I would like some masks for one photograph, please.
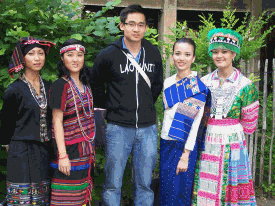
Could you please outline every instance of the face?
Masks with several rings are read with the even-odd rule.
[[[174,63],[177,69],[177,70],[184,71],[191,71],[191,64],[195,61],[195,57],[193,53],[194,51],[192,50],[194,50],[193,46],[187,43],[176,43],[174,47],[174,51],[173,56]]]
[[[73,50],[64,53],[63,58],[61,56],[61,58],[64,63],[65,67],[69,70],[70,74],[79,73],[82,68],[84,64],[84,53],[81,51]]]
[[[236,53],[229,51],[231,50],[223,49],[216,49],[212,50],[212,58],[216,66],[220,69],[225,69],[231,67],[232,67],[232,62],[236,55]]]
[[[25,64],[25,68],[34,71],[40,71],[44,65],[45,61],[45,53],[43,49],[41,48],[35,47],[27,53],[24,57]]]
[[[142,38],[143,38],[145,33],[147,29],[147,26],[144,14],[138,13],[129,13],[127,16],[125,23],[120,23],[120,29],[124,31],[124,37],[126,41],[135,42],[141,42]]]

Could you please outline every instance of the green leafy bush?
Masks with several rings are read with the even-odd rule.
[[[275,27],[274,25],[267,29],[268,30],[263,31],[264,25],[268,23],[269,19],[275,14],[275,12],[268,14],[265,10],[260,17],[256,18],[254,16],[250,16],[249,12],[246,13],[245,17],[241,20],[235,17],[236,9],[230,8],[230,0],[225,10],[223,10],[223,17],[219,21],[221,21],[221,27],[235,30],[240,33],[243,38],[243,42],[241,46],[241,52],[240,59],[247,61],[251,59],[257,55],[257,50],[266,45],[264,43],[268,34],[270,34]],[[194,31],[193,29],[187,28],[187,23],[185,20],[183,23],[177,22],[176,27],[174,28],[170,28],[173,34],[167,36],[172,42],[164,42],[163,44],[165,47],[165,54],[170,55],[172,54],[172,49],[173,43],[177,39],[184,37],[190,37],[195,41],[196,45],[196,59],[192,69],[200,71],[204,68],[208,67],[215,68],[213,61],[208,54],[208,49],[209,43],[207,35],[209,31],[219,25],[217,21],[213,19],[212,14],[207,17],[200,15],[201,21],[198,31]],[[240,66],[238,61],[236,64]]]

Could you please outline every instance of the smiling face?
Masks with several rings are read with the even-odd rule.
[[[232,67],[232,63],[234,58],[235,58],[236,55],[237,54],[229,50],[225,49],[219,49],[217,48],[212,50],[212,58],[216,66],[220,69],[226,69]]]
[[[147,28],[146,20],[144,14],[140,13],[129,13],[126,18],[125,23],[120,23],[120,29],[124,31],[124,35],[125,41],[134,42],[141,42],[142,38],[143,38]]]
[[[67,68],[71,75],[74,74],[79,73],[82,68],[84,64],[84,53],[82,51],[72,50],[71,51],[65,52],[63,56],[61,58],[64,63],[65,67]]]
[[[176,43],[174,47],[173,57],[174,63],[176,67],[179,72],[191,72],[191,64],[195,61],[194,50],[193,46],[191,44],[182,42],[180,43]]]
[[[27,53],[24,57],[25,64],[25,68],[26,70],[39,71],[43,68],[45,61],[45,52],[42,48],[36,47],[35,47]]]

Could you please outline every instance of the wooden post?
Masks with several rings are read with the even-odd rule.
[[[212,72],[212,69],[209,65],[207,68],[208,74]]]
[[[266,107],[267,101],[267,72],[268,64],[268,60],[267,58],[265,62],[264,75],[264,82],[263,103],[263,107],[262,128],[261,146],[260,166],[260,174],[259,185],[261,189],[261,193],[260,196],[263,197],[263,191],[262,186],[263,182],[264,168],[264,149],[266,138],[266,117],[267,105]]]
[[[246,76],[245,71],[245,66],[246,68],[245,64],[245,60],[241,59],[240,62],[240,68],[241,74],[242,72],[244,76]]]
[[[165,75],[165,79],[169,77],[170,77],[170,56],[171,55],[167,56],[166,62]]]
[[[165,36],[166,35],[171,35],[173,34],[169,27],[173,27],[172,28],[176,26],[177,16],[177,1],[175,0],[163,0],[162,5],[162,11],[161,18],[159,23],[159,27],[160,39],[166,42],[174,43]],[[165,78],[168,78],[170,75],[170,69],[171,55],[169,55],[165,54],[165,58],[167,59],[166,67]],[[165,53],[164,51],[164,47],[163,49],[163,53]]]
[[[273,145],[274,139],[275,127],[274,129],[275,125],[275,59],[273,59],[273,70],[272,75],[273,73],[272,77],[273,83],[273,119],[272,134],[270,146],[269,163],[269,168],[268,181],[268,185],[271,185],[272,181],[271,183],[272,178],[271,180],[272,168],[272,157]]]
[[[253,157],[254,157],[253,161],[252,174],[254,182],[255,182],[256,166],[256,162],[257,158],[256,160],[257,152],[258,136],[259,135],[258,131],[259,133],[258,126],[258,122],[257,124],[255,134],[255,140],[254,149],[254,153]],[[260,60],[256,61],[258,60],[254,60],[257,62],[257,71],[260,71]],[[259,84],[257,81],[256,86],[259,91]]]

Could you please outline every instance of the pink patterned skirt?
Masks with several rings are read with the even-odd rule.
[[[201,153],[200,158],[197,164],[193,196],[193,205],[204,206],[238,205],[247,205],[252,206],[256,205],[255,195],[254,191],[250,165],[243,128],[238,119],[226,119],[218,120],[210,118],[207,130],[205,142],[205,150]]]

